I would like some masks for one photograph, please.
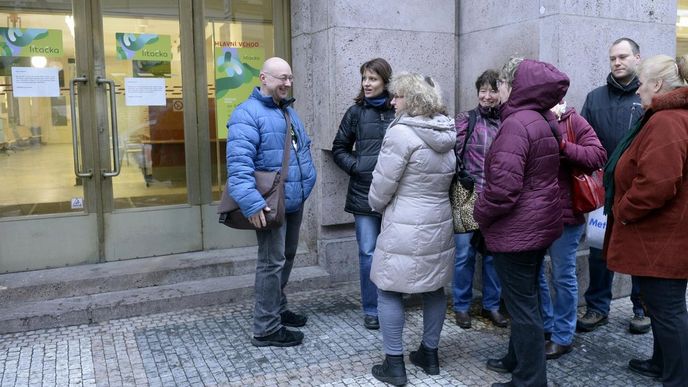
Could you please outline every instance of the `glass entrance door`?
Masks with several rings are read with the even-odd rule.
[[[200,250],[255,245],[255,233],[229,229],[217,223],[217,201],[226,179],[225,164],[226,123],[233,108],[246,98],[258,82],[255,76],[236,84],[235,61],[257,70],[264,59],[274,55],[286,57],[289,50],[288,1],[280,0],[199,0],[0,0],[0,273],[144,257]]]
[[[92,132],[84,130],[73,132],[70,107],[75,101],[70,95],[70,83],[77,77],[75,27],[71,0],[46,3],[42,1],[14,1],[0,1],[0,181],[0,272],[8,272],[97,261],[99,257],[97,208],[92,175],[94,166],[89,162],[93,157],[93,149],[84,147],[84,143],[92,140]]]
[[[182,50],[193,50],[193,44],[181,45],[180,6],[190,6],[192,0],[166,1],[155,0],[119,1],[65,0],[64,1],[0,1],[0,181],[0,273],[158,255],[202,249],[200,206],[190,200],[198,192],[198,186],[187,184],[199,166],[188,161],[188,140],[195,118],[183,106],[194,105],[194,82],[183,74],[194,74],[193,63],[182,65]]]
[[[186,138],[194,138],[196,125],[195,109],[186,108],[195,105],[193,62],[182,63],[183,50],[193,51],[192,41],[181,42],[181,28],[192,29],[190,18],[185,18],[185,27],[180,24],[180,6],[190,8],[192,1],[146,0],[134,1],[102,1],[103,75],[114,89],[108,100],[100,110],[117,123],[117,129],[109,143],[114,159],[119,159],[120,167],[119,174],[105,181],[104,194],[110,205],[105,211],[105,258],[111,260],[202,250],[201,219],[200,205],[190,205],[192,193],[198,191],[198,185],[188,184],[197,173],[198,164],[186,156],[198,153],[198,146],[191,147]]]

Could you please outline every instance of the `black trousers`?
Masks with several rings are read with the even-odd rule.
[[[544,249],[540,250],[510,253],[494,253],[494,262],[502,287],[502,294],[507,309],[511,317],[511,332],[507,354],[503,359],[504,364],[507,368],[512,369],[512,382],[515,387],[547,387],[546,362],[544,350],[544,334],[539,293],[539,274],[545,253]]]
[[[664,387],[684,386],[688,385],[688,312],[686,308],[686,299],[687,279],[668,279],[649,277],[638,277],[641,297],[647,307],[651,321],[654,342],[651,362],[659,366],[662,370],[662,381]]]

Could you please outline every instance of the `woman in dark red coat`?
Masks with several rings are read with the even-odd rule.
[[[649,311],[654,341],[652,358],[645,360],[633,359],[628,362],[632,371],[648,376],[661,378],[664,386],[685,386],[688,379],[688,316],[685,299],[688,275],[688,239],[685,234],[688,229],[688,88],[686,84],[688,69],[683,59],[678,63],[671,57],[660,55],[645,60],[638,68],[638,76],[641,84],[638,91],[645,114],[638,126],[631,130],[613,153],[605,170],[605,186],[607,193],[605,208],[608,218],[604,250],[610,270],[638,276],[642,299]]]

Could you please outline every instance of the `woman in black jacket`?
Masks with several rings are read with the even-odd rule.
[[[349,108],[342,119],[332,147],[333,156],[336,164],[350,176],[345,211],[354,214],[356,235],[359,251],[361,298],[364,315],[364,326],[368,329],[379,329],[377,306],[377,289],[370,279],[370,272],[373,253],[375,249],[377,237],[380,232],[381,215],[373,211],[368,204],[368,193],[372,179],[372,175],[387,127],[393,121],[395,114],[387,88],[392,74],[392,69],[388,62],[381,58],[376,58],[366,62],[360,67],[361,79],[361,88],[354,105]]]

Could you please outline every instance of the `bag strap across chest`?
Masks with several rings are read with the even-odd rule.
[[[284,115],[286,122],[286,129],[283,156],[282,164],[280,172],[281,175],[284,176],[281,183],[283,184],[285,179],[288,172],[290,152],[290,148],[289,144],[293,139],[293,131],[291,119],[288,111],[285,107],[282,111]]]
[[[459,159],[463,163],[465,153],[466,149],[467,143],[473,132],[477,121],[477,115],[475,110],[469,110],[469,118],[467,131],[464,140],[462,148]]]

